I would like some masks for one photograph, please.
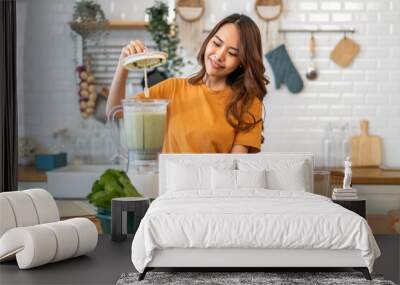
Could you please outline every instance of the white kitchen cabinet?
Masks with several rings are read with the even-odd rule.
[[[357,188],[360,198],[367,199],[367,215],[375,214],[382,215],[386,215],[389,210],[394,209],[400,209],[400,185],[373,185],[357,184],[353,184],[353,188]]]

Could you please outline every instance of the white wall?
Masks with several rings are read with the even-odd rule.
[[[69,27],[65,24],[71,19],[72,11],[72,0],[68,6],[68,1],[36,1],[18,0],[17,5],[17,35],[17,47],[18,51],[22,50],[17,59],[19,100],[19,109],[24,113],[19,115],[19,129],[23,130],[24,135],[32,136],[41,144],[46,147],[50,146],[53,142],[51,133],[58,129],[76,125],[76,121],[79,117],[79,110],[77,106],[74,73],[73,47]]]
[[[343,69],[339,67],[329,59],[329,53],[342,36],[341,34],[316,34],[317,48],[317,64],[321,73],[317,81],[305,81],[304,91],[297,95],[289,94],[286,89],[275,90],[272,83],[269,88],[269,94],[265,102],[268,109],[265,134],[267,141],[263,149],[270,151],[306,151],[321,152],[321,139],[326,121],[341,122],[349,121],[358,130],[358,121],[363,118],[370,120],[370,133],[383,137],[383,162],[388,165],[400,165],[400,151],[398,147],[400,143],[400,8],[400,2],[396,0],[319,1],[285,1],[286,11],[282,22],[283,26],[299,27],[305,24],[353,26],[358,31],[351,37],[362,47],[359,55],[349,68]],[[308,63],[308,34],[287,34],[287,47],[294,62],[303,77]]]
[[[350,121],[356,133],[359,120],[365,118],[370,120],[370,132],[383,137],[385,165],[400,166],[400,163],[400,109],[400,2],[396,0],[320,0],[285,0],[285,12],[281,19],[282,26],[289,27],[336,25],[356,28],[357,32],[349,36],[361,45],[361,51],[353,64],[345,70],[339,67],[329,59],[329,53],[341,38],[342,34],[316,34],[317,48],[317,57],[316,62],[319,69],[319,78],[312,82],[306,80],[304,74],[308,64],[308,34],[286,34],[286,45],[293,61],[304,79],[305,89],[299,94],[290,94],[285,86],[276,91],[271,70],[267,64],[267,74],[271,79],[265,104],[267,108],[264,151],[313,151],[317,156],[317,163],[320,164],[321,142],[324,127],[329,120],[338,124]],[[18,82],[19,94],[23,83],[23,119],[19,121],[20,128],[24,128],[26,134],[33,135],[46,147],[52,144],[51,134],[56,129],[68,126],[77,129],[81,123],[76,95],[76,84],[74,76],[74,46],[67,23],[71,20],[74,0],[17,0],[17,4],[27,3],[27,15],[24,40],[18,43],[24,49],[23,66],[23,82]],[[256,19],[254,8],[254,1],[215,1],[207,0],[204,18],[205,28],[209,29],[220,18],[234,12],[245,13]],[[100,0],[108,18],[120,18],[140,20],[144,18],[144,9],[154,1],[114,1]],[[125,3],[134,3],[131,10]],[[185,69],[192,72],[193,68],[189,67]]]

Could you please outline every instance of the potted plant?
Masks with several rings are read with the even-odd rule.
[[[81,0],[76,2],[74,6],[74,10],[72,22],[70,22],[70,27],[76,32],[81,35],[84,39],[90,36],[96,35],[101,36],[105,31],[107,23],[107,20],[103,11],[100,4],[94,2],[90,0]]]
[[[179,68],[184,65],[183,58],[177,54],[179,45],[178,30],[175,20],[168,24],[168,5],[161,1],[157,1],[154,5],[146,9],[145,11],[149,18],[148,30],[158,50],[166,52],[168,54],[168,58],[166,64],[157,68],[154,70],[149,72],[148,75],[149,87],[167,78],[179,73]],[[143,80],[141,85],[144,86]]]
[[[110,234],[111,232],[111,199],[118,197],[143,197],[132,184],[125,172],[117,169],[108,169],[99,177],[101,178],[94,182],[91,191],[87,197],[90,203],[97,207],[97,216],[101,221],[103,232]],[[128,215],[128,224],[133,226],[133,217]]]

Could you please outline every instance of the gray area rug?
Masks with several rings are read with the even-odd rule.
[[[378,275],[372,275],[373,281],[366,280],[362,274],[358,272],[268,272],[148,272],[144,280],[138,281],[139,273],[132,273],[122,274],[115,285],[131,285],[138,284],[142,285],[149,284],[155,284],[159,285],[168,284],[174,285],[195,284],[231,285],[235,284],[239,285],[253,284],[282,285],[312,284],[337,285],[355,284],[382,285],[396,285],[392,281],[384,280],[382,276]]]

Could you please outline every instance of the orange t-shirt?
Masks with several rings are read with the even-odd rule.
[[[260,121],[252,130],[245,132],[238,132],[235,137],[234,129],[228,122],[225,117],[225,108],[227,101],[232,94],[230,87],[221,91],[214,91],[210,89],[204,84],[189,84],[188,79],[180,78],[170,78],[159,83],[153,86],[149,89],[149,98],[154,99],[168,99],[170,101],[167,107],[166,126],[162,153],[230,153],[234,144],[243,145],[249,147],[249,152],[254,153],[260,151],[262,126]],[[249,111],[253,114],[256,120],[260,119],[262,115],[262,105],[259,99],[255,99]],[[145,98],[142,91],[136,96],[140,98]]]

